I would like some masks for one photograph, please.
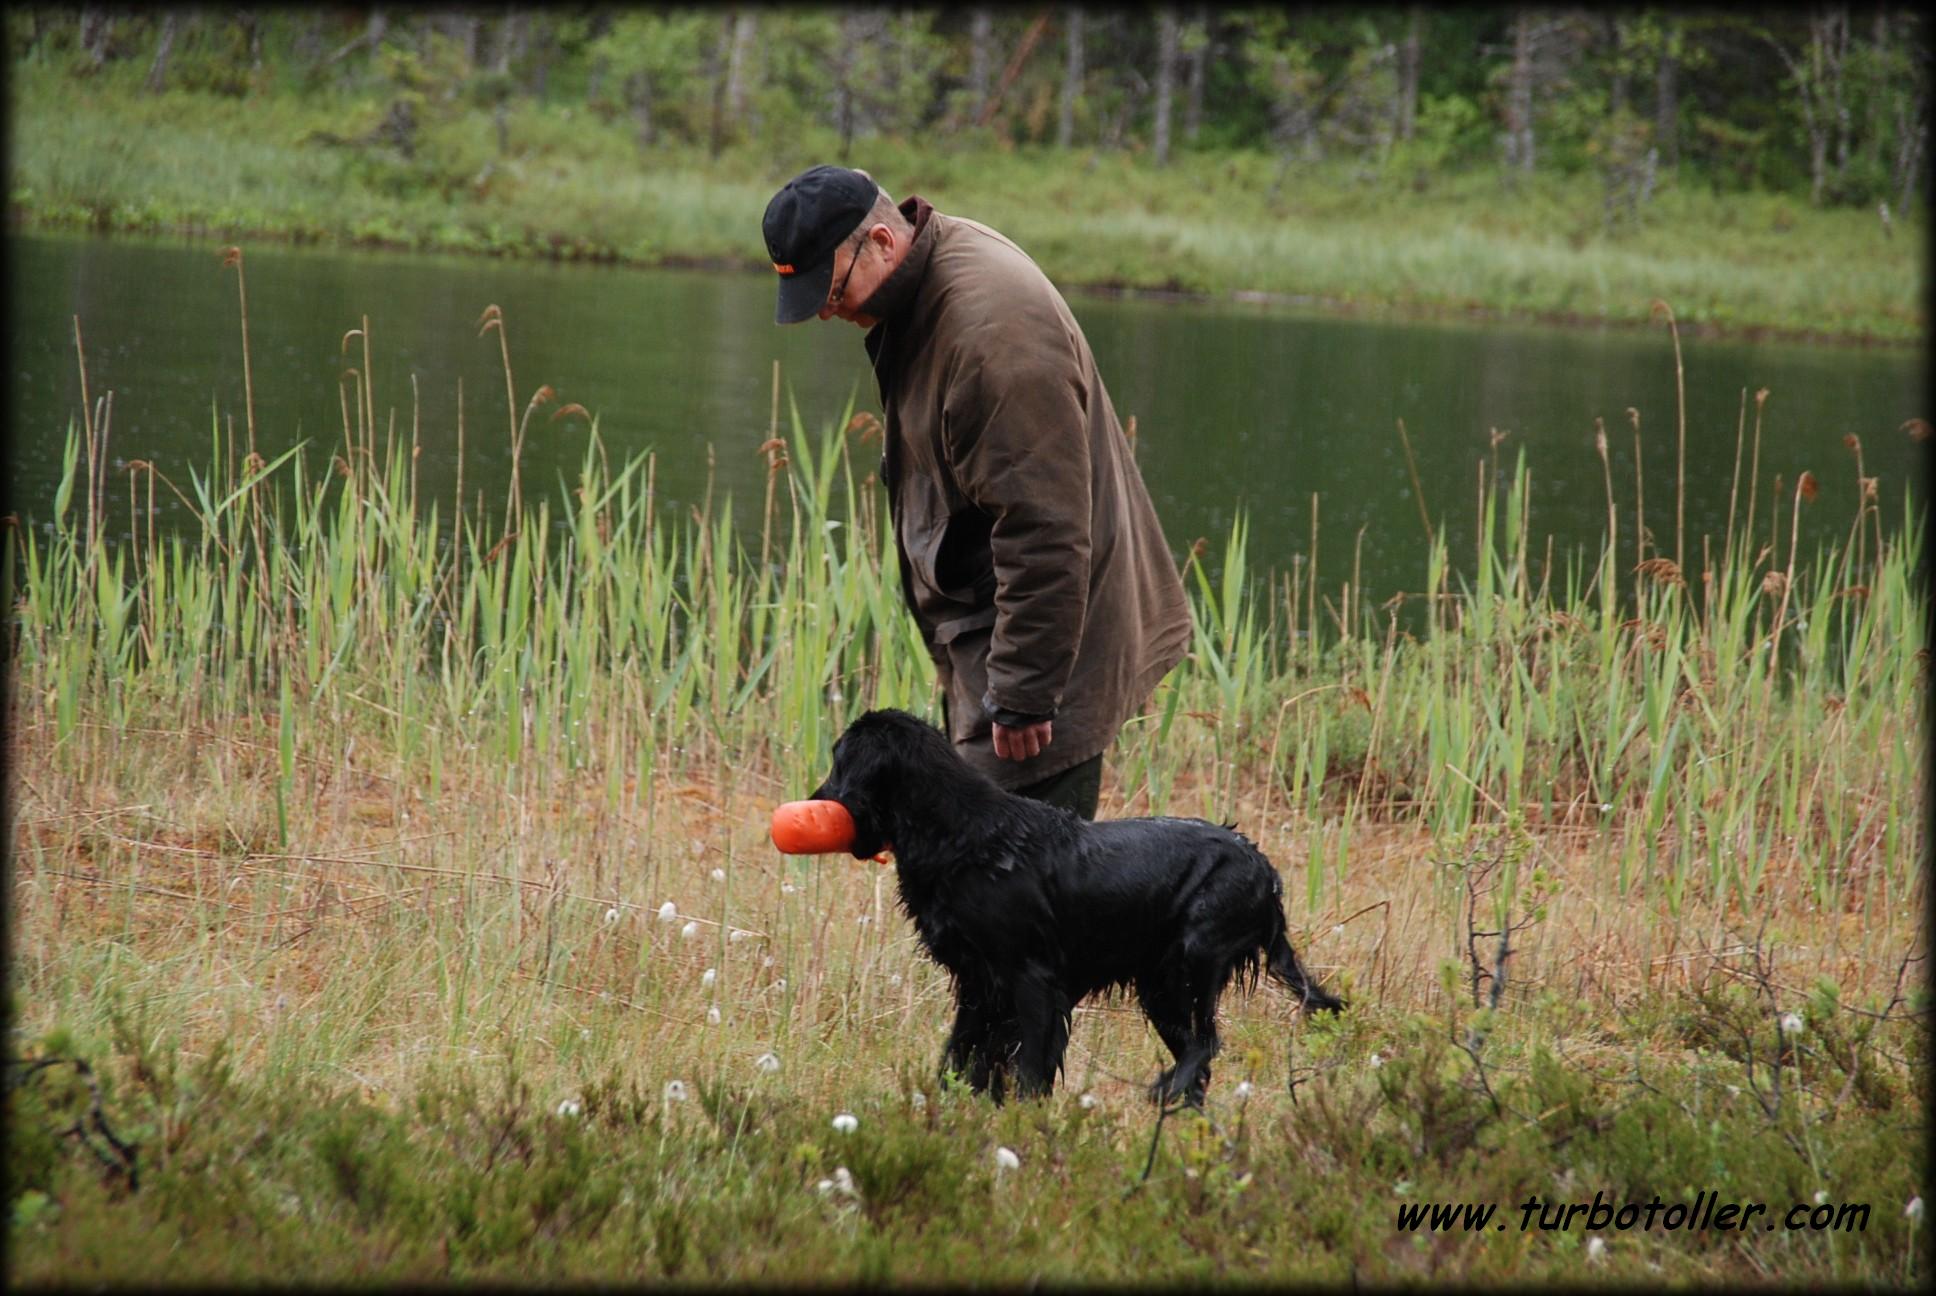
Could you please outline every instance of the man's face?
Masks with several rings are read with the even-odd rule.
[[[874,224],[836,250],[833,282],[826,302],[818,313],[819,320],[838,318],[851,322],[864,329],[871,329],[878,321],[876,317],[859,313],[855,308],[866,303],[892,271],[897,243],[893,232],[886,224]]]

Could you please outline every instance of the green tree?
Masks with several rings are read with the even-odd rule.
[[[701,71],[702,55],[717,23],[709,13],[687,10],[641,11],[628,11],[614,18],[606,32],[587,42],[587,56],[601,63],[620,84],[623,103],[634,119],[641,148],[652,147],[664,130],[683,140],[693,140],[701,114],[698,104],[705,87]]]

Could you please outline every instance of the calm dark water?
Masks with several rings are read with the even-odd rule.
[[[1308,557],[1314,495],[1320,519],[1319,570],[1329,592],[1350,575],[1360,530],[1362,575],[1370,599],[1425,587],[1427,550],[1395,422],[1406,421],[1432,518],[1449,525],[1455,569],[1471,568],[1477,473],[1499,428],[1502,475],[1523,446],[1533,478],[1532,534],[1560,555],[1596,552],[1604,533],[1605,489],[1593,441],[1596,416],[1607,423],[1624,552],[1631,544],[1636,453],[1627,407],[1641,411],[1647,524],[1668,553],[1674,542],[1675,370],[1666,328],[1645,333],[1341,320],[1260,308],[1071,296],[1120,416],[1136,418],[1139,460],[1174,551],[1205,535],[1216,552],[1240,508],[1252,519],[1251,564],[1281,571]],[[857,329],[838,321],[777,328],[767,275],[555,266],[398,254],[322,252],[265,246],[247,248],[247,289],[259,445],[270,456],[306,437],[318,468],[344,441],[337,376],[362,355],[341,356],[342,336],[368,315],[380,429],[391,408],[406,439],[416,399],[422,488],[447,501],[454,483],[459,385],[463,392],[466,494],[503,506],[510,440],[497,334],[478,335],[477,320],[488,303],[503,309],[520,408],[541,382],[597,414],[612,461],[655,448],[661,496],[683,505],[704,497],[711,446],[715,489],[735,496],[737,516],[756,529],[776,359],[789,397],[812,428],[837,416],[852,393],[861,409],[879,408]],[[9,240],[12,319],[9,508],[36,527],[50,518],[66,426],[82,412],[72,322],[79,315],[92,394],[113,393],[110,460],[151,459],[186,489],[188,467],[206,468],[214,417],[245,427],[236,274],[222,269],[217,244],[25,237]],[[1814,471],[1823,496],[1804,512],[1803,546],[1847,536],[1858,482],[1844,434],[1860,437],[1868,475],[1880,478],[1885,529],[1900,525],[1906,494],[1921,502],[1928,450],[1900,429],[1906,419],[1928,417],[1924,353],[1686,339],[1688,553],[1725,532],[1742,392],[1766,386],[1758,530],[1766,534],[1771,481]],[[525,450],[527,496],[574,478],[586,441],[583,421],[544,422],[554,405],[536,414]],[[126,474],[114,479],[115,521],[125,530]]]

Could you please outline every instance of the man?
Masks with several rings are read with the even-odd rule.
[[[794,177],[767,205],[764,238],[779,278],[778,323],[837,318],[862,326],[886,418],[882,478],[889,494],[904,593],[938,668],[946,730],[962,757],[1007,789],[1094,818],[1104,750],[1187,649],[1192,625],[1178,572],[1085,338],[1057,289],[1012,241],[977,222],[940,213],[917,195],[897,205],[865,172],[823,164]]]

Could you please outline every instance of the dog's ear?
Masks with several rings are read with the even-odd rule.
[[[858,858],[869,858],[881,852],[892,831],[892,812],[900,787],[900,763],[893,758],[893,741],[878,712],[871,712],[855,720],[835,743],[832,772],[819,794],[840,802],[853,818],[856,832],[851,852]]]
[[[898,759],[891,732],[881,725],[871,725],[864,729],[857,723],[843,738],[840,769],[843,789],[874,805],[891,805],[897,793],[903,762]]]

